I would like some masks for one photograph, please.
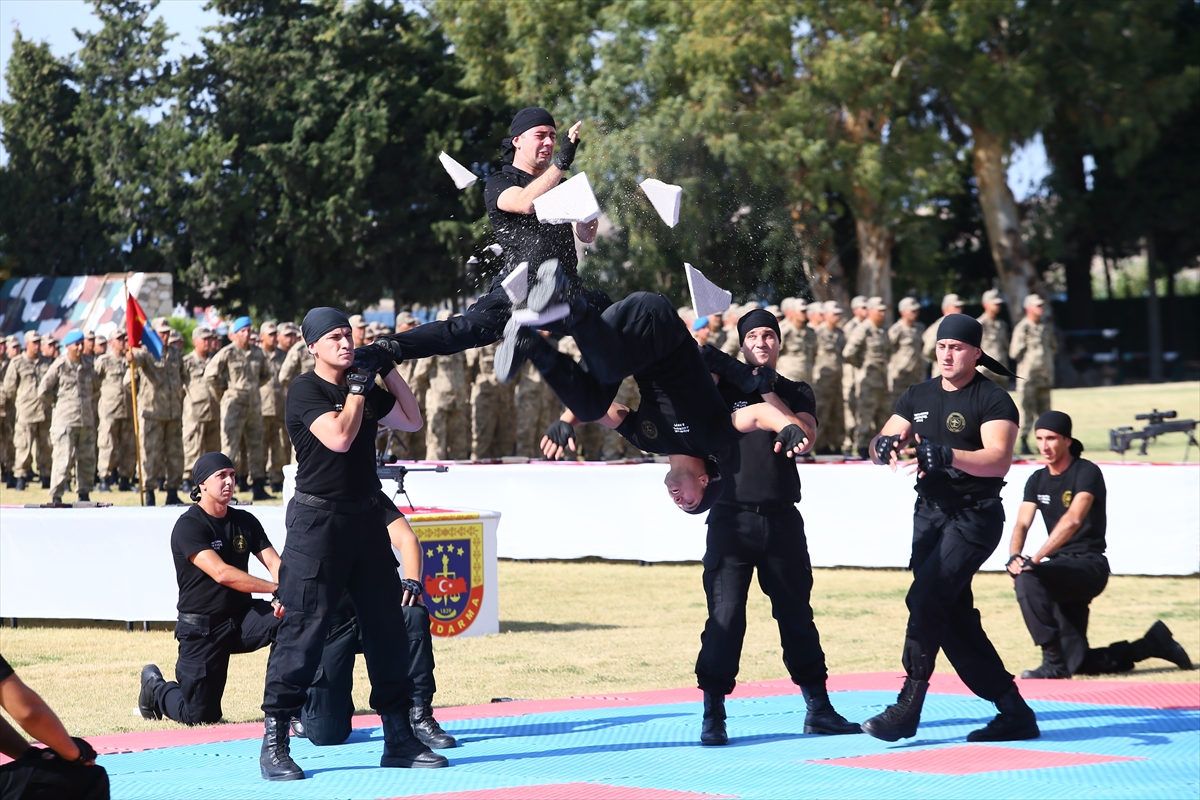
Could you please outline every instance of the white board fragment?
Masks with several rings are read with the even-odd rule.
[[[724,290],[708,279],[690,264],[684,263],[688,285],[696,317],[707,317],[713,314],[722,313],[730,307],[732,300],[731,292]]]
[[[582,172],[532,201],[539,221],[546,224],[575,223],[587,223],[599,217],[600,209],[594,195],[586,174]]]
[[[511,303],[515,306],[524,302],[528,294],[528,262],[523,261],[508,274],[502,281],[502,285]]]
[[[440,152],[439,161],[452,179],[458,189],[465,189],[476,183],[478,179],[476,175],[444,152]]]
[[[498,257],[503,254],[503,250],[502,246],[497,243],[493,243],[486,247],[485,249],[489,251],[494,255]]]
[[[669,227],[673,228],[678,224],[681,205],[682,188],[677,185],[668,184],[653,178],[649,178],[642,181],[639,186],[648,198],[658,214]]]

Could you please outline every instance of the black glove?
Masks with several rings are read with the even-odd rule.
[[[1032,565],[1032,558],[1019,553],[1010,556],[1005,565],[1006,569],[1015,561],[1020,560],[1023,569]]]
[[[354,352],[354,369],[370,372],[375,372],[382,375],[387,375],[394,369],[395,363],[392,350],[379,341],[362,347],[356,348]],[[398,345],[394,343],[388,343],[394,346],[398,349]]]
[[[790,450],[794,450],[798,452],[802,449],[807,437],[802,429],[797,424],[788,424],[784,429],[777,433],[774,441],[783,445],[781,452],[785,453]]]
[[[402,577],[401,582],[403,590],[407,591],[413,596],[418,598],[422,596],[423,592],[423,588],[420,582],[416,580]]]
[[[554,161],[554,165],[564,172],[570,169],[573,162],[579,142],[577,141],[572,141],[568,134],[559,144],[558,154]]]
[[[560,419],[555,421],[549,425],[545,432],[545,436],[556,445],[563,448],[567,448],[569,444],[569,439],[574,438],[574,429],[572,425]]]
[[[778,376],[778,372],[765,364],[756,368],[757,372],[756,376],[756,391],[760,394],[766,394],[774,391],[774,385]]]
[[[927,474],[940,470],[950,468],[953,460],[953,451],[951,447],[936,444],[927,440],[921,440],[915,447],[918,462],[920,470]]]
[[[880,464],[889,464],[892,455],[897,452],[901,439],[900,435],[884,436],[880,435],[875,442],[875,455]]]
[[[365,395],[374,383],[374,372],[360,369],[356,367],[346,371],[346,378],[349,388],[350,395]]]
[[[80,751],[80,757],[71,763],[80,763],[88,761],[94,761],[97,757],[97,753],[88,741],[82,738],[72,737],[72,741],[76,744]]]

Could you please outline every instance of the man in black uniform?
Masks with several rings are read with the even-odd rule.
[[[309,310],[303,324],[303,338],[315,360],[314,370],[295,379],[288,392],[285,421],[297,456],[296,490],[287,510],[288,541],[281,558],[278,597],[287,610],[267,667],[264,695],[265,734],[260,759],[261,774],[267,780],[292,780],[306,777],[289,753],[289,722],[299,716],[323,652],[333,611],[348,590],[361,629],[363,649],[372,686],[370,704],[381,715],[384,737],[383,767],[446,767],[448,762],[415,739],[408,718],[412,695],[406,632],[401,611],[402,589],[380,506],[381,485],[376,473],[374,441],[377,423],[405,431],[419,430],[422,419],[413,395],[390,362],[383,369],[384,390],[375,384],[375,370],[356,368],[351,326],[345,314],[330,307]]]
[[[517,337],[519,357],[531,360],[568,410],[542,440],[543,452],[551,459],[560,457],[565,446],[573,446],[573,423],[594,421],[615,430],[640,450],[669,455],[671,467],[665,480],[672,501],[689,513],[708,511],[722,491],[721,464],[742,434],[757,430],[774,433],[774,449],[792,456],[800,452],[805,436],[797,418],[770,389],[777,373],[766,367],[752,375],[752,368],[729,359],[746,391],[761,390],[766,402],[729,411],[716,387],[702,353],[671,303],[662,296],[638,291],[600,312],[582,296],[575,296],[569,325],[584,359],[578,363],[523,327]],[[632,375],[637,382],[642,399],[636,411],[613,401],[624,378]]]
[[[1034,427],[1038,448],[1047,465],[1029,478],[1012,536],[1007,567],[1013,577],[1017,600],[1034,643],[1043,649],[1043,665],[1022,673],[1022,678],[1069,678],[1076,674],[1090,675],[1129,672],[1137,662],[1153,657],[1167,660],[1186,670],[1192,670],[1191,660],[1161,620],[1154,623],[1143,638],[1132,642],[1120,641],[1103,648],[1090,648],[1086,639],[1090,601],[1104,591],[1110,570],[1104,554],[1106,547],[1106,488],[1103,475],[1095,464],[1081,457],[1083,445],[1072,437],[1072,419],[1065,413],[1051,410],[1039,416]],[[1040,509],[1048,534],[1048,540],[1030,557],[1023,554],[1028,531]]]
[[[999,494],[1010,466],[1017,432],[1018,410],[1008,394],[976,369],[977,364],[1001,374],[1012,374],[979,348],[983,329],[977,320],[957,313],[944,317],[937,330],[936,351],[941,378],[912,385],[897,402],[893,415],[870,445],[873,462],[897,467],[897,451],[915,435],[916,470],[918,498],[913,517],[912,584],[905,601],[910,611],[902,659],[907,676],[897,702],[863,724],[864,731],[887,742],[915,736],[924,698],[939,649],[943,650],[960,677],[975,694],[996,704],[999,714],[985,727],[968,734],[968,742],[1032,739],[1040,735],[1034,713],[1025,702],[983,629],[970,589],[973,575],[996,547],[1003,532],[1004,513]]]
[[[401,556],[401,566],[405,575],[401,582],[403,587],[402,610],[408,635],[410,664],[409,672],[414,684],[413,704],[409,720],[417,738],[431,748],[443,749],[457,747],[457,741],[442,729],[432,713],[432,699],[436,691],[432,637],[428,611],[420,600],[423,590],[420,579],[422,559],[420,543],[404,516],[384,494],[381,502],[390,541]],[[307,695],[301,718],[292,720],[291,733],[306,738],[315,745],[334,745],[344,743],[351,733],[354,708],[352,697],[355,654],[362,651],[358,621],[348,594],[344,594],[333,616],[319,667]]]
[[[575,237],[587,245],[595,239],[598,222],[571,224],[542,224],[537,217],[532,201],[559,185],[572,165],[580,139],[581,121],[574,124],[554,155],[557,135],[553,116],[543,108],[531,107],[517,112],[510,126],[510,135],[502,142],[502,169],[490,176],[484,191],[487,212],[504,260],[504,269],[493,281],[489,291],[460,316],[422,325],[411,330],[377,338],[378,345],[399,349],[398,357],[407,360],[454,353],[492,343],[503,335],[510,320],[512,303],[500,282],[522,263],[529,265],[527,287],[537,290],[538,267],[544,263],[557,263],[559,273],[566,276],[576,291],[583,292],[576,271]],[[505,383],[516,373],[510,367],[511,343],[502,346],[497,354],[496,372]],[[604,304],[608,297],[602,292],[587,292],[593,303]],[[554,269],[547,277],[547,287],[554,287]],[[551,300],[542,296],[538,312]]]
[[[175,681],[167,682],[154,663],[142,668],[138,707],[144,719],[168,718],[189,725],[217,723],[223,717],[221,704],[231,654],[253,652],[274,643],[283,610],[276,604],[251,598],[251,593],[275,593],[278,583],[254,577],[247,572],[249,557],[253,553],[276,579],[281,561],[256,517],[246,511],[229,507],[237,484],[233,463],[225,454],[214,452],[201,455],[194,464],[192,499],[198,501],[179,517],[172,532],[171,545],[179,590],[176,638],[179,642]]]
[[[784,663],[794,683],[800,686],[808,706],[804,734],[861,734],[861,727],[844,719],[831,705],[826,691],[827,669],[810,602],[813,579],[802,518],[795,504],[801,500],[801,487],[794,457],[775,452],[772,434],[756,430],[739,438],[731,467],[725,471],[726,488],[707,518],[708,530],[703,579],[708,611],[696,668],[698,686],[704,693],[704,718],[700,742],[705,745],[727,745],[724,699],[735,687],[746,626],[746,596],[756,567],[763,592],[769,597],[780,632]],[[775,315],[760,309],[741,317],[737,326],[747,364],[775,369],[780,352],[780,330]],[[808,451],[816,434],[815,399],[811,386],[779,376],[773,385],[776,393],[797,417],[806,439],[800,453]],[[717,387],[730,412],[764,402],[759,392],[740,390],[733,381],[721,379]],[[740,363],[715,348],[705,351],[710,364],[721,358]]]

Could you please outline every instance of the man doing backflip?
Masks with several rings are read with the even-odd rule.
[[[1131,671],[1136,662],[1152,657],[1165,659],[1188,671],[1193,668],[1190,659],[1162,621],[1156,621],[1141,640],[1118,642],[1103,648],[1088,647],[1087,632],[1090,602],[1104,590],[1109,574],[1106,550],[1106,487],[1101,469],[1081,456],[1083,445],[1072,437],[1072,419],[1065,413],[1052,410],[1039,415],[1034,426],[1037,446],[1047,465],[1030,476],[1012,535],[1007,569],[1012,574],[1018,603],[1034,643],[1042,648],[1044,662],[1036,669],[1023,671],[1022,678],[1062,679],[1078,674],[1090,675]],[[1031,556],[1023,555],[1029,529],[1040,509],[1049,537]]]
[[[873,462],[897,468],[898,450],[915,437],[916,466],[918,498],[913,518],[912,583],[906,599],[909,615],[902,659],[907,676],[897,702],[862,724],[864,731],[887,742],[915,736],[924,699],[940,648],[970,690],[997,705],[1000,713],[983,728],[969,733],[968,742],[1034,739],[1040,735],[1035,714],[1025,702],[982,627],[979,613],[973,606],[971,578],[999,543],[1005,518],[999,493],[1011,464],[1019,414],[1009,395],[975,368],[979,364],[1001,374],[1012,374],[979,348],[983,331],[979,322],[962,314],[949,314],[940,321],[935,347],[940,378],[910,386],[897,403],[892,416],[870,446]]]
[[[401,611],[403,591],[385,525],[375,459],[376,424],[407,431],[419,429],[422,421],[414,397],[390,362],[381,371],[385,388],[375,385],[375,370],[357,368],[349,318],[333,308],[314,308],[304,318],[302,336],[315,360],[315,369],[293,380],[286,401],[286,423],[297,457],[296,490],[286,512],[287,544],[281,557],[278,596],[286,611],[268,664],[264,694],[265,733],[260,758],[261,776],[268,780],[294,780],[306,777],[289,753],[289,722],[299,716],[320,661],[335,608],[348,590],[361,629],[363,650],[372,686],[370,704],[381,716],[384,738],[383,767],[445,767],[448,761],[415,739],[408,719],[414,686],[409,673],[408,638]]]

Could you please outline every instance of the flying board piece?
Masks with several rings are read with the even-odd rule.
[[[497,243],[493,243],[486,247],[485,249],[493,254],[493,255],[498,256],[502,255],[503,251],[502,246]]]
[[[653,178],[649,178],[642,181],[639,185],[659,215],[668,226],[673,228],[678,224],[681,205],[682,188],[677,185],[668,184]]]
[[[697,318],[704,317],[723,312],[730,307],[732,299],[732,293],[722,289],[708,279],[698,270],[689,264],[685,263],[685,271],[695,313]]]
[[[524,302],[528,294],[528,262],[523,261],[503,279],[502,285],[511,303],[516,306]]]
[[[586,174],[582,172],[537,198],[533,202],[539,221],[548,224],[573,223],[588,223],[600,216],[600,210]]]
[[[476,175],[444,152],[440,152],[439,161],[453,180],[457,188],[461,189],[465,189],[476,183],[478,179]]]

